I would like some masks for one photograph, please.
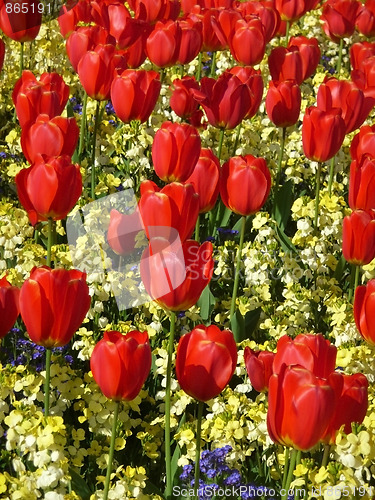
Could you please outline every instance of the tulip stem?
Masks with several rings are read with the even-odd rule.
[[[212,55],[212,57],[210,71],[210,77],[213,77],[215,73],[216,67],[216,52],[213,52]]]
[[[87,102],[87,97],[88,97],[86,92],[84,92],[84,96],[82,109],[82,113],[80,129],[79,147],[78,152],[78,157],[80,162],[81,160],[81,156],[83,148],[83,144],[85,139],[86,129],[86,122]]]
[[[165,494],[166,500],[170,500],[172,492],[172,471],[171,448],[170,423],[171,397],[171,383],[172,361],[174,346],[175,327],[176,319],[176,314],[172,310],[171,314],[170,325],[170,331],[168,349],[167,374],[166,384],[165,407],[165,452],[166,474],[166,487]]]
[[[221,129],[220,130],[220,134],[218,148],[217,156],[220,162],[221,157],[222,147],[225,133],[225,129],[223,128]]]
[[[340,39],[339,47],[339,51],[338,58],[337,62],[336,71],[337,76],[339,76],[341,69],[342,58],[343,42],[343,38]]]
[[[204,403],[201,401],[199,401],[198,404],[197,426],[196,439],[196,451],[195,464],[194,487],[194,499],[197,500],[199,497],[198,492],[199,488],[200,466],[200,459],[201,437],[202,417],[203,415]]]
[[[335,156],[331,159],[330,168],[329,178],[328,185],[328,191],[330,196],[331,196],[332,186],[334,174],[335,162]]]
[[[107,500],[108,496],[111,475],[113,462],[114,452],[116,437],[116,431],[119,409],[120,405],[120,401],[115,401],[116,404],[114,412],[112,427],[111,439],[110,446],[108,461],[104,492],[103,500]]]
[[[96,148],[96,141],[100,111],[100,101],[97,101],[96,107],[95,118],[92,147],[92,155],[91,164],[92,162],[91,171],[91,197],[94,201],[95,200],[95,196],[96,174],[95,164]]]
[[[46,348],[46,365],[45,369],[46,373],[45,375],[44,394],[44,413],[45,417],[49,417],[50,401],[50,376],[51,354],[51,350],[50,348]]]
[[[236,136],[234,145],[233,149],[232,156],[235,156],[237,148],[240,135],[242,126],[242,123],[240,123],[237,127],[236,132]]]
[[[289,448],[286,447],[285,449],[284,462],[284,468],[282,484],[282,488],[286,488],[285,487],[287,476],[289,461]]]
[[[199,82],[201,78],[201,74],[202,60],[202,52],[200,52],[198,58],[198,66],[196,76],[196,81]]]
[[[286,46],[288,46],[289,40],[290,25],[290,21],[288,19],[286,22],[286,34],[285,36]]]
[[[19,71],[19,75],[21,78],[24,67],[24,42],[21,42],[20,45],[20,60]]]
[[[245,230],[246,222],[246,216],[242,216],[241,221],[240,240],[239,245],[236,262],[235,276],[232,296],[230,314],[231,320],[235,311],[236,303],[237,292],[239,283],[240,269],[244,239]],[[236,341],[240,341],[237,338]]]
[[[360,273],[360,267],[356,265],[352,264],[351,271],[350,286],[349,290],[348,297],[349,302],[352,302],[353,296],[354,298],[355,291],[358,285]]]
[[[282,164],[284,153],[285,147],[286,131],[286,127],[283,127],[282,130],[280,145],[280,154],[279,154],[277,170],[275,181],[274,196],[274,206],[276,203],[276,197],[278,192],[280,181],[281,174],[282,170]]]
[[[290,485],[292,481],[293,477],[293,473],[295,468],[297,457],[297,450],[293,449],[291,455],[288,471],[288,474],[284,488],[285,492],[286,493],[282,496],[282,500],[286,500],[288,498]]]
[[[321,465],[322,467],[326,467],[329,459],[331,446],[328,444],[327,443],[324,447],[324,451]]]
[[[48,221],[48,230],[47,249],[47,266],[50,267],[51,267],[51,251],[52,247],[53,229],[53,222],[54,222],[52,218],[49,218]]]
[[[200,216],[198,213],[198,215],[195,228],[195,239],[198,243],[199,241],[200,225]]]
[[[317,227],[318,215],[319,205],[320,189],[320,185],[321,169],[322,165],[319,161],[316,176],[316,185],[315,202],[315,206],[314,225],[315,230]]]

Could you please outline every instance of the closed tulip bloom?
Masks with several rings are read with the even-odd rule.
[[[348,375],[336,372],[329,380],[331,384],[335,389],[337,401],[334,413],[322,439],[327,444],[335,444],[336,436],[341,426],[344,426],[344,431],[347,435],[352,432],[352,423],[361,424],[366,416],[368,405],[368,381],[364,374],[358,373]]]
[[[147,121],[155,106],[159,95],[161,86],[159,73],[152,71],[127,69],[114,78],[111,88],[111,100],[114,108],[117,115],[123,122],[128,123],[133,120],[138,120],[142,123]]]
[[[358,209],[367,210],[375,209],[375,158],[371,159],[366,157],[362,157],[361,161],[353,160],[350,166],[349,191],[348,202],[351,209],[354,210]]]
[[[317,95],[317,107],[327,112],[332,108],[340,108],[345,124],[346,130],[346,134],[351,132],[360,127],[368,115],[372,108],[375,101],[368,97],[365,97],[364,93],[352,82],[343,80],[339,80],[334,77],[328,77],[320,86]]]
[[[115,47],[109,44],[103,45],[100,44],[96,46],[95,50],[89,51],[80,59],[77,69],[78,75],[81,83],[88,96],[96,100],[100,101],[109,99],[111,86],[114,77],[115,63],[114,57],[115,51]]]
[[[264,37],[267,44],[276,34],[279,28],[281,20],[279,12],[275,9],[271,2],[266,1],[260,2],[245,2],[238,4],[237,9],[241,11],[244,18],[248,16],[254,15],[259,17],[263,26],[264,33]]]
[[[139,232],[142,231],[142,223],[139,212],[137,209],[131,214],[123,214],[113,208],[110,213],[110,220],[107,233],[107,241],[109,245],[116,254],[123,256],[131,254],[136,249],[136,237]]]
[[[318,41],[315,37],[311,38],[307,38],[303,36],[298,36],[296,37],[291,37],[288,43],[288,48],[291,49],[292,47],[297,48],[301,56],[302,62],[302,77],[303,81],[310,77],[315,71],[318,65],[320,60],[321,54]]]
[[[100,45],[110,44],[115,45],[116,41],[103,27],[95,25],[96,26],[83,26],[78,28],[70,34],[66,42],[66,51],[69,59],[75,71],[77,72],[79,63],[82,57],[89,51],[94,50],[97,45],[102,44]]]
[[[375,278],[368,281],[366,285],[358,286],[355,291],[353,310],[355,323],[360,334],[369,345],[375,346],[375,323],[374,319],[375,315]]]
[[[146,52],[148,57],[152,63],[161,68],[172,66],[176,63],[179,55],[179,51],[181,34],[181,29],[178,23],[171,20],[164,22],[160,21],[157,22],[153,30],[148,37],[146,43]]]
[[[301,99],[301,92],[300,88],[295,81],[288,81],[279,82],[270,81],[265,103],[267,115],[276,126],[282,128],[294,125],[297,121],[300,113]]]
[[[15,84],[12,94],[12,98],[20,125],[22,128],[26,125],[34,122],[39,114],[47,114],[49,118],[53,118],[61,114],[66,104],[69,97],[69,86],[65,84],[63,79],[58,73],[43,73],[38,80],[31,71],[24,70],[21,77]]]
[[[16,287],[11,285],[6,276],[5,276],[0,279],[0,315],[1,319],[0,324],[0,339],[5,337],[5,336],[10,330],[13,326],[16,321],[19,314],[19,294],[20,290]]]
[[[34,124],[28,125],[23,128],[21,136],[21,144],[22,150],[28,162],[33,163],[36,161],[38,155],[53,156],[61,156],[65,155],[72,156],[75,150],[78,141],[79,133],[79,128],[74,118],[65,118],[60,116],[51,119],[46,115],[39,115]]]
[[[350,50],[350,62],[353,69],[360,69],[363,61],[367,58],[375,55],[375,43],[371,43],[366,41],[362,42],[357,42],[351,45]]]
[[[141,278],[146,290],[150,297],[166,310],[175,311],[186,311],[196,303],[204,289],[212,278],[214,263],[212,256],[213,248],[211,243],[206,241],[201,245],[193,240],[188,240],[182,243],[182,249],[176,250],[176,246],[167,239],[159,238],[153,238],[141,257],[140,270]]]
[[[190,118],[197,110],[199,105],[197,101],[194,98],[192,91],[192,89],[199,90],[199,84],[194,77],[185,76],[181,79],[175,79],[173,82],[173,91],[170,100],[170,105],[173,111],[180,117],[184,119]]]
[[[266,40],[263,25],[259,17],[252,16],[247,20],[239,20],[236,24],[232,35],[229,40],[230,51],[236,61],[244,65],[251,66],[258,64],[262,61],[265,52]]]
[[[65,39],[72,32],[76,30],[79,22],[90,24],[93,20],[91,13],[91,3],[87,0],[79,0],[75,4],[75,0],[74,0],[72,9],[69,4],[70,3],[62,5],[58,19],[61,34]]]
[[[365,265],[370,263],[375,257],[375,210],[370,210],[366,211],[362,210],[356,210],[344,218],[343,222],[342,239],[342,250],[344,258],[349,262],[356,265]]]
[[[38,35],[42,21],[42,13],[40,9],[44,5],[38,0],[27,0],[20,5],[19,6],[20,10],[17,12],[14,2],[10,1],[3,1],[0,5],[0,28],[8,38],[18,42],[26,42],[34,40]],[[8,13],[7,11],[7,4],[12,7]]]
[[[371,158],[375,158],[375,125],[369,126],[370,125],[365,125],[360,128],[359,132],[355,135],[351,143],[350,148],[350,154],[352,159],[356,159],[357,161],[361,161],[362,157],[367,156]]]
[[[190,12],[190,18],[199,20],[202,25],[202,52],[223,50],[226,48],[226,44],[222,44],[217,36],[213,27],[213,24],[217,22],[218,17],[220,13],[220,9],[214,9],[214,8],[206,10],[195,3]]]
[[[231,38],[235,32],[235,28],[237,21],[242,20],[243,16],[239,10],[232,8],[228,9],[221,9],[217,17],[213,21],[213,28],[215,33],[223,47],[229,48],[229,42]]]
[[[207,326],[199,325],[190,332],[183,335],[180,340],[178,345],[176,357],[176,373],[178,381],[182,389],[189,395],[199,401],[205,402],[219,395],[229,382],[235,370],[237,359],[237,349],[233,334],[230,330],[222,330],[214,325]]]
[[[338,349],[320,334],[299,334],[294,340],[286,335],[280,338],[277,344],[277,351],[274,359],[273,368],[273,373],[280,373],[283,364],[288,366],[293,365],[298,365],[310,371],[318,377],[327,379],[330,374],[335,370],[337,350]]]
[[[235,213],[245,216],[253,214],[257,212],[261,209],[267,198],[271,187],[271,176],[265,160],[262,158],[256,158],[250,154],[245,156],[238,156],[230,158],[222,167],[220,186],[220,193],[223,203],[231,210]]]
[[[129,4],[135,14],[135,18],[150,24],[154,24],[156,21],[163,20],[175,20],[179,16],[180,10],[180,2],[177,0],[132,0]]]
[[[271,52],[268,59],[269,69],[272,79],[273,80],[278,81],[295,80],[299,86],[303,81],[304,75],[302,57],[300,52],[296,46],[289,49],[284,47],[275,47]]]
[[[339,150],[344,140],[346,129],[345,123],[341,115],[341,110],[337,108],[331,108],[328,112],[315,107],[311,106],[306,108],[302,126],[302,141],[304,153],[307,158],[314,161],[324,162],[333,157]],[[320,133],[324,130],[324,136]]]
[[[107,398],[119,401],[132,401],[139,393],[150,372],[152,355],[147,332],[133,331],[129,332],[125,335],[117,331],[106,331],[102,339],[95,346],[90,359],[90,366],[94,379],[99,386],[102,392]]]
[[[201,50],[203,41],[202,34],[202,27],[200,21],[191,18],[183,19],[178,21],[180,32],[179,46],[178,51],[177,62],[183,65],[188,63],[192,61],[198,55]]]
[[[199,213],[205,213],[211,210],[215,206],[219,192],[220,168],[220,161],[210,149],[201,149],[200,155],[192,173],[186,182],[192,184],[196,193],[199,195]]]
[[[273,372],[273,362],[275,355],[275,353],[268,351],[254,351],[249,347],[245,347],[244,354],[245,365],[252,386],[256,391],[261,392],[268,390],[269,380]]]
[[[356,19],[360,3],[356,0],[328,0],[324,3],[321,18],[323,21],[323,29],[326,35],[334,42],[339,42],[341,38],[350,37],[354,32]]]
[[[356,27],[359,32],[365,36],[369,38],[375,36],[375,0],[366,0],[363,6],[361,6],[357,15],[356,20]]]
[[[33,225],[40,221],[45,221],[49,219],[58,220],[65,218],[75,205],[82,192],[82,178],[79,165],[71,163],[70,157],[64,156],[53,158],[44,158],[39,155],[31,167],[21,170],[16,176],[17,193],[21,203],[27,212],[31,223]]]
[[[253,117],[257,112],[261,103],[263,95],[263,91],[264,87],[262,75],[260,70],[256,70],[250,66],[233,66],[228,72],[235,75],[239,78],[241,82],[247,86],[250,92],[250,103],[246,114],[245,115],[244,119],[248,119]]]
[[[138,205],[146,235],[150,239],[157,236],[166,236],[168,228],[172,228],[171,235],[176,230],[182,242],[191,236],[195,227],[199,211],[199,197],[191,184],[183,184],[175,182],[169,184],[160,190],[152,181],[144,181],[141,185],[141,197]]]
[[[164,122],[161,127],[156,133],[153,141],[152,150],[152,158],[154,169],[159,178],[166,182],[183,182],[191,175],[198,160],[201,148],[201,140],[198,131],[192,126],[188,124],[181,124],[169,122]]]
[[[228,73],[224,73],[216,79],[205,77],[201,79],[201,91],[193,91],[195,97],[202,106],[205,112],[208,121],[212,126],[224,129],[233,129],[243,120],[247,113],[250,106],[251,101],[249,88],[235,75]]]
[[[33,267],[29,277],[22,286],[19,299],[20,312],[30,338],[34,343],[49,348],[64,346],[69,342],[87,314],[90,304],[89,288],[86,282],[86,274],[77,270],[54,269],[44,266],[39,268]]]
[[[363,93],[367,98],[371,99],[372,105],[374,107],[375,99],[375,55],[367,58],[362,61],[360,69],[351,71],[351,79],[358,88],[363,91]]]
[[[269,382],[267,424],[269,435],[274,442],[303,451],[308,451],[317,444],[322,438],[335,410],[336,402],[335,391],[327,380],[319,378],[303,367],[283,365],[279,373],[272,375]]]
[[[309,1],[305,0],[275,0],[275,8],[279,13],[283,21],[295,21],[302,17],[311,7]]]

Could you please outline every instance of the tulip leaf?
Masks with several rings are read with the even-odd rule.
[[[346,266],[347,262],[343,256],[342,254],[340,258],[338,261],[333,275],[337,282],[340,282],[341,279]]]
[[[212,293],[208,284],[204,289],[200,297],[197,302],[197,305],[200,309],[200,316],[204,322],[210,321],[211,314],[213,310],[216,303],[216,298]]]
[[[94,493],[89,487],[83,478],[71,467],[69,469],[69,473],[71,477],[72,489],[82,500],[90,500],[91,495]]]
[[[259,321],[262,310],[261,307],[259,307],[255,309],[247,312],[245,316],[245,339],[251,339]]]
[[[280,244],[284,251],[290,253],[295,253],[297,254],[298,252],[296,248],[293,244],[289,238],[284,232],[278,225],[275,225],[276,233]]]
[[[245,323],[244,318],[238,309],[237,309],[230,319],[231,330],[232,330],[236,343],[238,343],[244,340],[245,328]]]
[[[244,340],[252,338],[254,331],[259,321],[261,313],[261,307],[259,307],[246,313],[244,318],[238,309],[237,309],[235,313],[232,315],[230,323],[232,332],[237,343],[241,342]]]
[[[289,180],[283,184],[276,194],[274,200],[274,218],[277,223],[279,228],[284,231],[287,225],[290,215],[293,202],[293,184],[291,180]]]

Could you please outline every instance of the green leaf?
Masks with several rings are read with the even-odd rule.
[[[69,469],[69,473],[72,479],[71,478],[72,489],[77,495],[81,497],[82,500],[90,500],[91,495],[94,493],[89,487],[83,478],[71,467]]]
[[[234,335],[235,340],[238,344],[240,342],[244,339],[245,331],[245,323],[244,318],[238,309],[237,309],[233,315],[231,316],[230,321],[231,329]]]
[[[216,303],[216,298],[212,293],[208,284],[203,291],[200,297],[197,302],[197,304],[200,309],[200,314],[204,322],[210,321],[211,314],[213,310]]]
[[[274,217],[280,229],[284,231],[287,225],[290,215],[293,202],[293,183],[289,178],[278,191],[275,197],[274,202]]]
[[[279,226],[275,225],[277,236],[281,246],[285,252],[291,253],[295,253],[297,254],[298,252],[296,248],[288,237],[284,232]]]
[[[259,321],[262,310],[261,307],[259,307],[255,309],[247,312],[245,316],[245,339],[251,339],[252,336],[256,328]]]
[[[339,282],[340,282],[347,264],[347,262],[343,256],[342,254],[341,256],[337,263],[336,268],[333,275],[335,279]]]

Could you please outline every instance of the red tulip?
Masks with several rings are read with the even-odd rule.
[[[210,52],[223,50],[226,48],[226,44],[223,45],[217,36],[214,29],[213,24],[217,24],[220,10],[216,9],[210,9],[206,10],[196,4],[194,4],[189,17],[192,19],[196,19],[200,21],[202,26],[202,52]]]
[[[160,190],[152,181],[144,181],[141,185],[141,197],[139,203],[139,208],[145,231],[148,238],[151,239],[160,236],[170,238],[174,237],[172,233],[177,232],[182,242],[191,236],[193,232],[199,212],[199,197],[191,184],[183,184],[175,182],[169,184]],[[168,231],[170,227],[175,231]]]
[[[199,91],[199,84],[194,77],[185,76],[181,79],[175,79],[173,82],[173,86],[174,88],[170,100],[170,105],[173,111],[180,117],[184,119],[190,118],[197,110],[199,105],[197,101],[195,100],[191,90],[194,89]]]
[[[366,0],[363,6],[361,6],[359,10],[357,15],[355,24],[358,31],[365,36],[369,38],[375,36],[375,0]]]
[[[180,10],[180,2],[177,0],[132,0],[129,4],[135,13],[135,18],[143,21],[149,24],[152,24],[160,20],[175,20],[179,16]]]
[[[268,43],[275,36],[280,25],[281,20],[279,12],[275,9],[271,2],[262,2],[246,1],[248,2],[239,3],[237,8],[242,14],[245,19],[247,15],[248,16],[254,16],[254,15],[259,17],[263,26],[265,42]]]
[[[272,79],[276,81],[295,80],[298,85],[302,84],[304,75],[303,70],[303,63],[301,53],[297,47],[293,47],[289,49],[284,47],[275,47],[271,52],[268,59],[269,69]]]
[[[183,243],[181,251],[167,239],[159,237],[151,240],[148,248],[143,252],[140,265],[141,278],[148,294],[162,307],[171,311],[183,311],[188,309],[196,303],[205,287],[211,280],[214,264],[212,256],[213,249],[211,243],[206,241],[201,245],[193,240],[188,240]]]
[[[306,108],[302,126],[302,140],[304,153],[308,159],[315,161],[323,162],[335,156],[342,144],[345,136],[346,128],[345,123],[341,115],[341,109],[332,108],[328,112],[315,107],[311,106]],[[324,131],[324,135],[320,132]]]
[[[375,279],[370,279],[366,285],[358,286],[355,291],[353,310],[355,323],[360,334],[370,345],[375,346],[375,323],[374,319],[375,313]]]
[[[245,365],[252,386],[257,392],[268,391],[269,380],[273,372],[272,366],[275,355],[275,353],[268,351],[254,351],[248,347],[245,347],[244,354]]]
[[[119,1],[102,2],[104,1],[92,1],[91,4],[93,21],[98,25],[102,27],[116,40],[116,44],[119,44],[120,40],[122,41],[121,48],[131,45],[135,41],[138,36],[140,27],[140,23],[132,18],[129,11],[123,3]]]
[[[321,18],[323,21],[323,29],[325,33],[332,41],[339,42],[341,38],[350,37],[354,32],[356,19],[360,3],[356,0],[328,0],[324,3]]]
[[[6,36],[18,42],[26,42],[34,40],[37,36],[39,32],[42,20],[43,4],[38,0],[26,0],[21,3],[16,2],[12,0],[3,0],[0,5],[0,28]]]
[[[90,24],[93,20],[91,13],[91,2],[87,0],[73,0],[72,2],[68,2],[61,7],[60,15],[58,17],[58,21],[60,29],[62,36],[66,38],[70,33],[76,30],[79,22]],[[73,4],[72,8],[69,7]]]
[[[368,97],[365,97],[362,91],[357,88],[355,84],[349,81],[339,80],[334,77],[327,77],[320,86],[317,95],[317,107],[322,110],[328,111],[332,108],[337,108],[341,109],[342,117],[345,123],[346,130],[346,134],[351,132],[361,126],[371,110],[375,101]]]
[[[225,48],[229,48],[229,41],[235,32],[235,28],[237,21],[242,20],[243,18],[239,10],[231,8],[229,9],[220,9],[218,16],[212,19],[212,23],[215,33],[221,44]]]
[[[260,63],[264,57],[266,43],[264,29],[260,17],[252,16],[247,20],[238,20],[235,25],[233,32],[229,39],[230,52],[236,61],[244,65],[253,66]]]
[[[106,331],[102,339],[95,346],[90,359],[90,365],[94,380],[99,386],[102,392],[107,398],[119,401],[131,401],[138,395],[150,371],[151,365],[151,350],[147,332],[132,331],[124,335],[117,331]]]
[[[299,36],[295,37],[291,37],[288,43],[288,49],[293,50],[297,48],[301,56],[302,64],[302,77],[303,81],[310,77],[315,71],[320,61],[321,53],[318,42],[317,38],[307,38],[303,36]]]
[[[371,210],[365,211],[361,210],[357,210],[344,218],[343,222],[342,241],[342,250],[344,258],[349,262],[356,265],[365,265],[370,263],[375,257],[375,211]]]
[[[201,140],[198,131],[190,125],[168,122],[164,122],[161,127],[156,133],[153,141],[152,150],[152,158],[154,169],[159,178],[166,182],[171,182],[176,181],[181,182],[185,181],[192,173],[200,155],[201,147]]]
[[[5,336],[10,330],[13,326],[19,314],[19,295],[20,289],[11,285],[5,276],[0,279],[0,315],[1,319],[0,324],[0,339],[5,337]]]
[[[136,236],[142,229],[142,223],[139,212],[137,209],[131,214],[123,214],[113,208],[110,213],[110,220],[107,233],[107,240],[109,245],[115,253],[122,256],[131,254],[136,249]]]
[[[353,160],[350,166],[349,193],[349,205],[352,210],[360,209],[367,210],[375,209],[375,158],[371,159],[366,157],[362,157],[361,161]]]
[[[70,156],[62,156],[55,158],[45,158],[38,156],[31,167],[20,171],[15,178],[19,198],[21,203],[27,212],[31,223],[33,225],[40,221],[45,221],[49,219],[58,220],[65,218],[80,197],[82,190],[82,179],[79,166],[71,164]]]
[[[178,50],[177,62],[183,65],[188,63],[192,61],[198,55],[201,50],[203,41],[202,34],[202,26],[200,22],[191,18],[188,18],[177,21],[179,25],[180,31],[180,38],[178,44],[179,45]]]
[[[260,70],[256,70],[249,66],[233,66],[228,72],[238,77],[242,83],[246,85],[250,92],[250,103],[246,114],[245,115],[244,119],[248,119],[253,117],[257,112],[261,103],[263,95],[263,88],[264,88],[262,75]]]
[[[201,79],[201,91],[193,91],[195,97],[201,104],[206,114],[208,121],[212,126],[225,129],[233,129],[243,120],[247,113],[251,102],[250,92],[247,85],[243,84],[238,77],[229,73],[224,73],[216,79],[205,77]]]
[[[233,334],[230,330],[220,330],[217,326],[213,325],[206,327],[203,325],[199,325],[190,332],[183,335],[180,340],[178,345],[176,357],[176,373],[178,381],[182,389],[189,395],[199,401],[205,402],[219,395],[228,383],[233,375],[236,366],[237,358],[237,349]]]
[[[36,161],[38,155],[53,156],[61,156],[65,155],[72,156],[76,147],[79,135],[79,128],[74,118],[65,118],[60,116],[51,119],[46,115],[39,115],[35,123],[24,127],[21,136],[21,146],[24,154],[28,162],[33,163]]]
[[[30,338],[34,343],[49,348],[63,346],[67,344],[81,324],[90,306],[90,300],[89,289],[86,283],[86,274],[76,270],[56,269],[52,270],[46,266],[38,268],[34,267],[21,289],[19,298],[20,312]]]
[[[280,373],[281,369],[284,364],[288,366],[294,365],[298,365],[312,372],[315,376],[327,379],[331,373],[335,370],[337,348],[320,334],[299,334],[294,340],[286,335],[282,336],[277,343],[277,350],[273,364],[273,373]]]
[[[13,90],[12,98],[21,127],[23,127],[28,124],[34,123],[39,114],[45,114],[52,118],[61,114],[66,104],[69,97],[69,88],[65,83],[62,77],[56,73],[43,73],[38,81],[31,71],[23,71],[21,78],[16,83]]]
[[[375,55],[375,43],[371,43],[366,41],[364,42],[358,42],[351,45],[350,50],[350,59],[351,65],[353,69],[361,69],[362,63],[365,59]]]
[[[99,101],[109,99],[111,86],[114,77],[115,63],[114,57],[115,49],[113,45],[105,44],[107,45],[97,45],[95,50],[86,52],[86,54],[79,60],[77,71],[81,83],[88,96]]]
[[[2,39],[0,39],[0,72],[3,66],[5,54],[5,45]]]
[[[245,156],[238,156],[230,158],[222,167],[220,186],[220,193],[223,203],[231,210],[235,213],[245,216],[253,214],[260,210],[267,198],[271,187],[271,176],[265,160],[262,158],[256,158],[250,154]]]
[[[116,42],[113,36],[110,35],[107,30],[99,26],[83,26],[78,28],[70,34],[66,42],[66,51],[69,59],[75,71],[77,72],[79,63],[82,57],[89,51],[94,50],[97,45],[104,45],[106,44],[115,45]]]
[[[359,373],[348,375],[340,373],[334,373],[335,377],[331,377],[330,381],[336,392],[337,401],[335,410],[330,422],[322,438],[323,441],[328,444],[335,444],[336,435],[340,428],[344,425],[344,431],[347,435],[352,432],[351,424],[356,423],[361,424],[366,416],[368,404],[368,380],[363,374]]]
[[[148,37],[146,43],[146,52],[148,57],[152,63],[161,68],[175,65],[178,58],[180,45],[181,31],[179,24],[170,20],[165,22],[159,21],[157,22],[153,30]]]
[[[356,159],[357,161],[361,161],[362,157],[367,156],[371,158],[375,158],[375,125],[369,126],[370,125],[365,125],[360,128],[359,132],[355,135],[351,143],[350,150],[350,154],[352,159]]]
[[[285,0],[275,0],[275,7],[277,11],[278,11],[280,15],[282,20],[286,21],[290,21],[292,22],[297,20],[303,16],[306,12],[312,8],[311,2],[308,0],[291,0],[293,1]]]
[[[134,70],[129,69],[124,71],[114,79],[111,88],[111,100],[114,108],[117,115],[123,122],[128,123],[133,120],[138,120],[142,123],[147,121],[155,106],[161,89],[160,76],[156,71]]]
[[[308,370],[299,366],[289,366],[283,365],[279,373],[272,375],[269,381],[267,425],[270,437],[274,442],[300,450],[307,451],[316,445],[322,438],[335,410],[336,402],[335,390],[329,382],[316,376]]]
[[[288,80],[280,82],[270,81],[265,103],[267,115],[276,126],[284,128],[295,124],[299,118],[301,102],[301,92],[300,88],[295,81]]]
[[[143,64],[147,57],[146,50],[146,44],[147,38],[151,28],[151,27],[147,25],[142,27],[143,29],[137,40],[125,50],[124,54],[126,58],[127,67],[135,69]]]
[[[201,149],[200,156],[196,164],[192,173],[186,182],[192,184],[196,193],[199,195],[199,213],[204,213],[210,211],[215,206],[219,191],[220,183],[219,185],[220,173],[220,163],[218,159],[210,149]]]

